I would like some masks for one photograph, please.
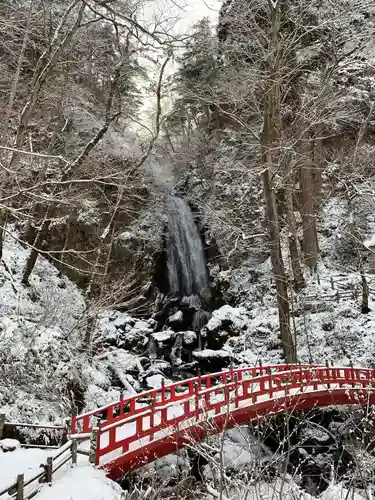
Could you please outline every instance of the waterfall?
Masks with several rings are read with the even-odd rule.
[[[179,197],[175,196],[170,196],[167,200],[168,226],[167,243],[167,261],[169,284],[170,291],[173,295],[181,297],[199,294],[204,287],[208,286],[208,277],[202,242],[201,238],[194,220],[192,212],[186,201]]]

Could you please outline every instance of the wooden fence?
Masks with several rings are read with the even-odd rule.
[[[316,275],[316,280],[319,285],[323,282],[330,283],[331,293],[319,293],[300,296],[306,303],[310,303],[314,301],[320,301],[322,300],[332,302],[338,302],[342,299],[349,299],[354,300],[363,299],[364,288],[363,288],[364,284],[360,282],[353,284],[351,289],[343,287],[344,283],[347,287],[347,279],[346,275],[338,275],[334,277],[325,278],[319,275]],[[375,284],[369,284],[367,279],[365,279],[365,285],[367,288],[368,295],[375,295]]]
[[[79,436],[72,438],[60,447],[41,445],[32,445],[26,444],[20,446],[48,449],[56,449],[56,453],[52,456],[47,458],[46,463],[40,465],[41,471],[29,477],[25,478],[25,474],[19,474],[16,481],[0,491],[0,499],[5,495],[14,500],[27,500],[32,498],[39,492],[42,483],[52,484],[53,476],[57,471],[71,460],[72,465],[76,465],[78,454],[90,455],[88,451],[78,450],[78,442],[84,440]],[[68,423],[64,426],[43,425],[12,422],[6,422],[5,418],[5,414],[0,414],[0,440],[4,435],[4,430],[8,427],[15,427],[64,431],[69,432]]]

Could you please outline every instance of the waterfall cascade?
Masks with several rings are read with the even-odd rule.
[[[184,199],[176,196],[170,196],[167,200],[168,226],[167,243],[167,262],[169,285],[170,291],[173,295],[181,297],[194,295],[198,295],[203,289],[208,286],[208,276],[203,248],[202,241],[191,210],[189,206]]]

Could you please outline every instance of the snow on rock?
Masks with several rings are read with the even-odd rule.
[[[171,315],[168,319],[168,323],[172,324],[175,323],[182,323],[183,321],[183,315],[182,311],[177,311],[175,314]]]
[[[15,439],[6,438],[8,439],[1,440],[0,443],[0,448],[5,452],[14,451],[20,448],[21,446],[19,441]]]
[[[159,332],[156,332],[152,334],[152,338],[156,341],[161,343],[166,342],[175,338],[176,334],[173,330],[169,329],[164,330]]]
[[[275,455],[252,434],[249,428],[245,426],[241,426],[228,430],[223,434],[214,438],[211,438],[211,442],[216,443],[216,448],[221,449],[220,439],[224,439],[222,448],[223,456],[222,458],[227,474],[230,470],[235,471],[242,471],[246,469],[250,470],[257,466],[261,466],[270,461]],[[209,465],[204,467],[204,474],[207,479],[214,479],[216,468]],[[220,460],[220,450],[213,458],[218,464]]]
[[[43,486],[37,497],[38,500],[121,500],[123,491],[120,486],[106,477],[105,471],[98,470],[88,465],[68,469],[61,478],[53,482],[51,486],[47,485]]]
[[[182,333],[183,337],[183,341],[184,345],[188,346],[194,344],[194,343],[197,339],[197,335],[195,332],[191,331],[186,331]]]
[[[363,243],[366,248],[374,247],[375,245],[375,235],[373,235],[368,239],[363,242]]]
[[[301,433],[301,440],[303,441],[307,440],[316,442],[323,445],[331,440],[332,438],[329,433],[325,431],[324,427],[314,425],[314,424],[307,423],[303,429]]]
[[[183,474],[188,475],[190,467],[190,463],[185,451],[182,450],[179,455],[175,454],[170,454],[162,458],[156,460],[148,464],[137,471],[140,477],[145,479],[151,476],[155,475],[160,478],[164,480],[168,480],[174,478],[179,477]]]
[[[223,327],[233,325],[233,328],[239,331],[248,328],[249,318],[249,312],[243,307],[235,308],[228,305],[224,305],[219,310],[213,311],[211,319],[207,322],[206,329],[210,331],[215,331]]]
[[[146,381],[148,388],[152,389],[161,387],[163,383],[163,380],[166,385],[171,382],[171,381],[162,375],[158,374],[155,374],[148,377],[146,377]]]
[[[364,496],[352,490],[346,489],[341,483],[339,484],[329,486],[327,490],[322,493],[319,498],[321,500],[348,500],[346,499],[355,500],[365,500],[369,496]]]

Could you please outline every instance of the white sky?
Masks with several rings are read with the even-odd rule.
[[[216,21],[218,12],[223,0],[148,0],[149,2],[145,7],[145,17],[155,14],[165,17],[178,18],[178,20],[175,25],[175,33],[181,32],[180,33],[186,32],[188,28],[205,16],[212,18],[213,21]]]
[[[189,32],[192,26],[205,16],[211,18],[214,26],[217,22],[218,12],[222,4],[222,0],[145,0],[143,18],[146,26],[149,22],[152,26],[156,19],[163,20],[163,26],[174,34],[184,34]],[[144,101],[141,113],[141,121],[151,128],[153,128],[153,119],[155,108],[155,96],[150,94],[147,89],[149,85],[143,86],[144,94]],[[149,77],[156,81],[159,74],[160,60],[156,67],[150,61],[143,61],[149,69]],[[175,66],[170,62],[166,69],[165,75],[173,73]],[[164,98],[162,104],[165,112],[171,103],[168,99]],[[134,127],[143,135],[145,129]],[[155,54],[150,54],[154,58]]]

